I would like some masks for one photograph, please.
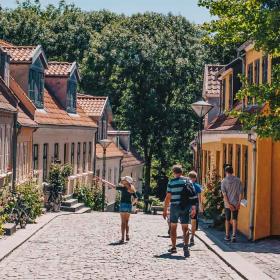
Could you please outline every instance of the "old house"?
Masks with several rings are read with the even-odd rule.
[[[249,112],[255,108],[254,100],[247,99],[240,103],[236,99],[236,94],[242,85],[237,75],[244,73],[247,78],[249,83],[256,84],[271,82],[272,58],[261,51],[255,51],[253,43],[247,42],[238,49],[238,57],[227,65],[222,67],[215,75],[216,81],[221,83],[220,92],[220,111],[212,121],[207,124],[203,132],[203,160],[202,169],[204,182],[207,182],[207,174],[215,169],[222,178],[224,175],[224,166],[229,164],[232,165],[236,176],[240,177],[244,188],[244,195],[240,211],[238,228],[245,235],[254,240],[274,235],[280,235],[280,211],[277,205],[277,198],[280,194],[280,185],[277,179],[277,170],[280,171],[280,142],[274,142],[270,139],[260,139],[253,131],[249,132],[244,131],[238,118],[228,115],[225,111],[238,110],[246,110]],[[203,83],[208,83],[208,79],[206,76]]]

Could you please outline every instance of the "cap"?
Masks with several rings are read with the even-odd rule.
[[[131,184],[133,183],[133,178],[129,176],[124,176],[126,177],[122,177],[121,180],[124,180]]]

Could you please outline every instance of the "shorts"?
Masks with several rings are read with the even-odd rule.
[[[190,217],[191,219],[198,220],[199,206],[200,205],[196,205],[196,213],[194,217]],[[190,214],[191,216],[191,213]]]
[[[170,223],[178,223],[179,219],[181,224],[189,224],[189,221],[190,211],[189,207],[185,209],[182,210],[180,206],[176,205],[171,205],[170,210]]]
[[[120,203],[119,211],[123,213],[131,213],[132,211],[132,204],[128,203]]]
[[[225,208],[225,215],[226,221],[230,221],[231,219],[236,220],[238,219],[238,210],[232,211],[228,208]]]

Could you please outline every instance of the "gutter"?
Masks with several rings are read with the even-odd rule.
[[[12,191],[15,191],[16,189],[16,180],[17,168],[16,170],[17,164],[17,135],[18,137],[17,128],[17,114],[16,112],[13,116],[13,128],[12,145],[12,159],[13,169],[12,176]]]
[[[252,143],[253,147],[253,161],[252,163],[253,167],[252,178],[252,182],[251,199],[250,197],[251,203],[249,219],[249,240],[253,241],[254,239],[254,230],[255,224],[254,226],[255,208],[255,201],[256,183],[256,152],[257,154],[256,140],[251,139],[249,142]]]

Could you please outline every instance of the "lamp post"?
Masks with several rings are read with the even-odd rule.
[[[112,141],[109,139],[103,139],[99,141],[99,142],[103,149],[103,162],[102,177],[103,181],[102,179],[102,211],[104,211],[105,205],[105,183],[106,177],[105,179],[106,173],[106,151],[108,147],[111,143]]]
[[[203,119],[208,112],[214,107],[213,105],[203,100],[191,104],[191,106],[193,110],[199,118],[199,124],[197,140],[197,166],[198,180],[201,185],[202,181],[202,137],[203,123]]]

